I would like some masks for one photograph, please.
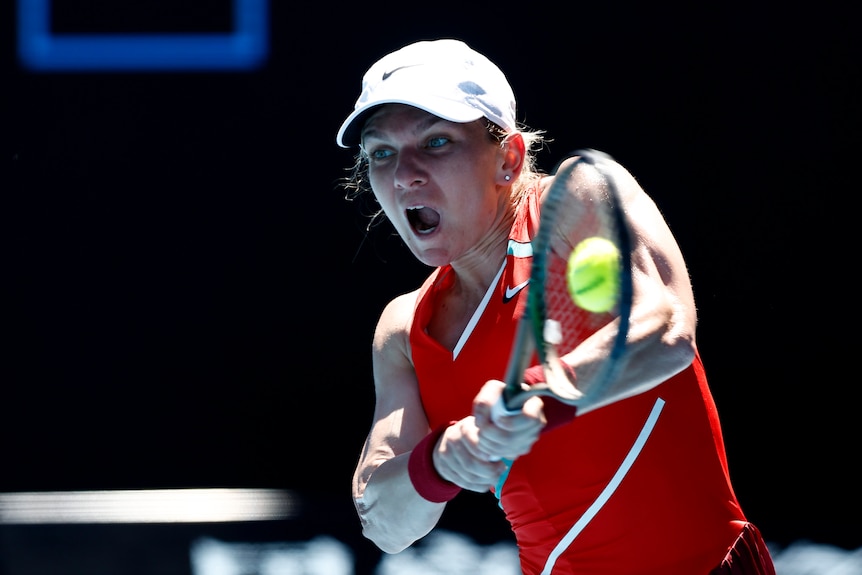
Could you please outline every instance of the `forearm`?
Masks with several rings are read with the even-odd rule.
[[[596,386],[597,367],[603,365],[610,350],[611,342],[602,329],[596,333],[587,344],[576,349],[564,359],[574,367],[579,388],[585,395],[585,401],[578,405],[578,413],[582,415],[592,410],[643,392],[665,381],[691,364],[695,353],[693,312],[675,304],[665,291],[656,291],[648,301],[642,298],[641,303],[633,308],[627,340],[626,351],[620,359],[616,377],[600,388]],[[613,325],[609,333],[614,333],[617,327]]]
[[[354,501],[363,529],[363,535],[372,541],[382,550],[387,553],[398,553],[431,531],[439,520],[445,508],[445,503],[432,503],[419,495],[411,482],[407,467],[410,454],[409,452],[388,460],[376,467],[365,482],[358,478],[354,480]]]

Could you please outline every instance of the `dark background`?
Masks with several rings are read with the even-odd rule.
[[[784,544],[801,538],[855,548],[862,545],[856,313],[852,215],[860,144],[860,54],[854,17],[826,3],[760,11],[747,5],[668,7],[618,4],[553,7],[544,3],[294,5],[272,2],[270,56],[261,68],[248,72],[30,73],[16,61],[14,6],[3,4],[5,67],[2,179],[3,288],[0,417],[0,491],[236,486],[285,488],[306,494],[344,531],[359,530],[349,499],[350,477],[371,417],[370,338],[379,311],[392,296],[415,287],[426,273],[383,225],[365,237],[366,206],[347,202],[337,184],[352,162],[352,152],[336,147],[335,133],[358,95],[361,75],[379,56],[417,39],[455,35],[485,53],[507,73],[519,100],[519,121],[547,131],[550,146],[540,159],[546,170],[576,147],[594,147],[612,154],[633,172],[662,208],[687,257],[700,311],[699,342],[723,423],[730,470],[742,506],[770,541]],[[58,33],[230,27],[229,3],[128,3],[128,11],[104,9],[114,3],[58,2],[53,25]],[[444,521],[470,532],[505,534],[486,499],[468,496],[453,506]]]

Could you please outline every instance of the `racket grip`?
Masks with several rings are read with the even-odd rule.
[[[498,422],[500,417],[514,415],[521,412],[521,408],[519,407],[511,409],[507,406],[503,396],[501,395],[499,399],[492,407],[490,417],[495,423]]]
[[[507,459],[502,459],[506,464],[506,470],[502,473],[495,486],[494,490],[494,494],[498,501],[498,505],[500,509],[503,509],[501,497],[502,493],[503,486],[506,480],[507,479],[513,463],[513,460]]]

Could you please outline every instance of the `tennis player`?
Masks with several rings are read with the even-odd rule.
[[[357,149],[356,163],[345,185],[351,193],[370,191],[415,258],[434,269],[419,289],[396,297],[383,309],[373,337],[373,375],[376,397],[372,425],[355,470],[352,493],[365,536],[386,553],[398,553],[432,531],[447,505],[460,491],[495,492],[513,530],[524,574],[775,574],[772,560],[758,528],[745,517],[730,480],[719,418],[695,340],[696,314],[692,288],[681,250],[654,202],[620,164],[612,167],[633,232],[634,297],[627,359],[616,382],[591,397],[588,364],[608,351],[601,341],[564,357],[590,402],[575,408],[547,398],[532,397],[518,414],[491,421],[490,410],[500,397],[517,321],[524,309],[530,257],[507,249],[510,241],[528,242],[538,223],[543,195],[554,179],[537,169],[535,157],[544,135],[517,122],[514,92],[497,66],[459,40],[443,39],[413,43],[384,56],[365,73],[359,98],[336,135],[339,146]],[[568,186],[598,186],[585,170],[576,169]],[[540,380],[541,373],[531,368],[524,377],[530,385]],[[516,460],[509,470],[503,458]],[[500,511],[489,502],[489,513]]]

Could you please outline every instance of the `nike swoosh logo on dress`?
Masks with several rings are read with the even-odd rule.
[[[513,287],[507,286],[504,295],[503,299],[503,303],[508,303],[512,299],[522,290],[529,284],[530,280],[529,278],[521,283]]]

